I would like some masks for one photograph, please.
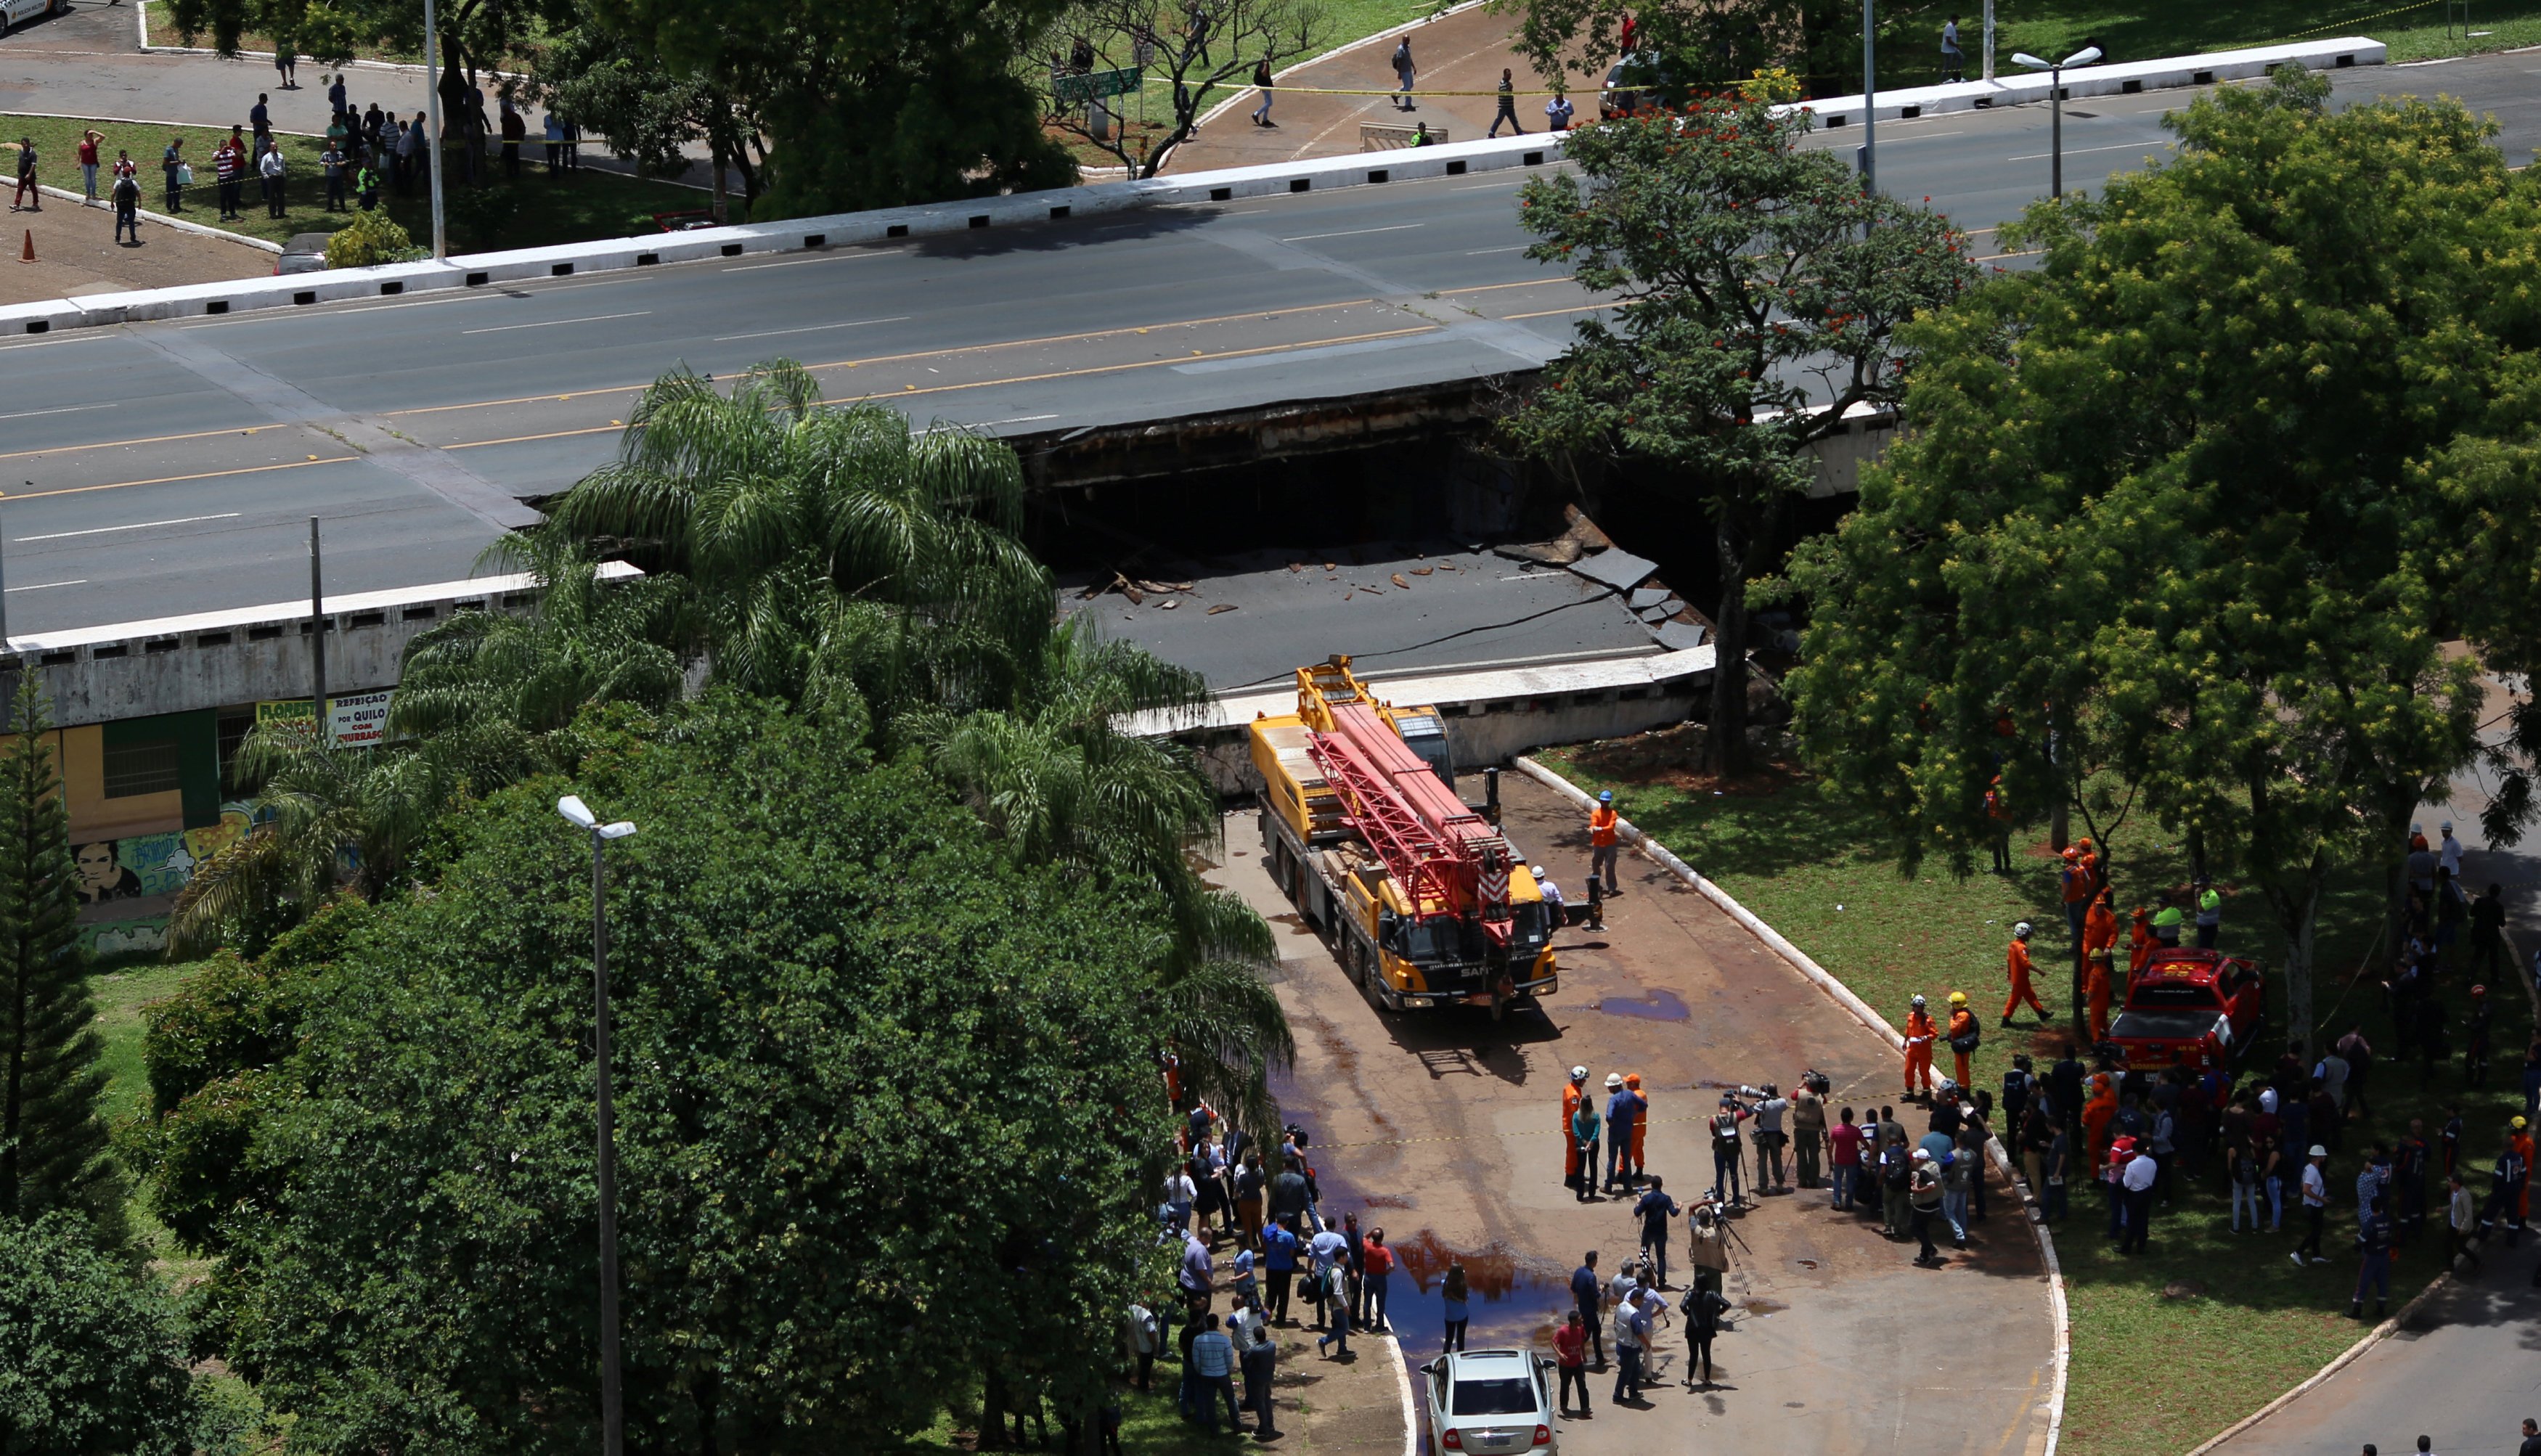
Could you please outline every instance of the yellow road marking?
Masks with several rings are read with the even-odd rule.
[[[255,467],[97,484],[19,492],[10,496],[10,500],[24,500],[129,487],[182,482],[303,468],[313,465],[350,462],[360,459],[356,454],[338,457],[280,463]]]

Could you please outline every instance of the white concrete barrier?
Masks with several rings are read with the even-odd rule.
[[[976,199],[456,256],[447,260],[295,274],[0,307],[0,335],[306,306],[347,299],[411,294],[700,260],[936,237],[1153,207],[1195,205],[1542,166],[1561,160],[1564,135],[1541,133],[1117,182]],[[2353,37],[2090,68],[2066,75],[2068,96],[2104,95],[2255,76],[2287,63],[2320,69],[2384,63],[2381,43]],[[1874,114],[1884,118],[2047,99],[2044,74],[1879,94]],[[1858,97],[1796,103],[1827,126],[1858,124],[1863,110]]]
[[[2370,38],[2352,36],[2179,57],[2090,66],[2065,71],[2062,85],[2068,100],[2204,85],[2267,75],[2283,65],[2324,70],[2386,63],[2387,46]],[[1878,92],[1868,113],[1876,120],[1903,119],[2049,100],[2050,74],[2024,70],[1995,79]],[[1814,113],[1824,128],[1859,125],[1864,116],[1863,97],[1856,95],[1804,102],[1796,106]]]

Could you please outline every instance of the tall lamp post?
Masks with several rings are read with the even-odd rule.
[[[622,1456],[623,1442],[612,1087],[611,1025],[606,958],[607,940],[603,844],[634,834],[637,827],[629,822],[602,823],[577,795],[559,798],[558,814],[590,836],[594,908],[594,967],[602,1364],[603,1456]]]
[[[1863,114],[1864,140],[1860,151],[1861,169],[1865,196],[1876,193],[1875,163],[1875,36],[1874,0],[1862,0],[1862,32]]]
[[[2087,65],[2101,59],[2102,51],[2098,46],[2089,46],[2058,62],[2051,62],[2023,52],[2016,52],[2012,58],[2018,64],[2032,68],[2049,70],[2051,77],[2051,196],[2058,199],[2062,197],[2061,74],[2063,69]]]

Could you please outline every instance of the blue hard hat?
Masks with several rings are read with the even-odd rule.
[[[1611,803],[1614,796],[1611,790],[1601,791],[1599,797],[1601,802]]]

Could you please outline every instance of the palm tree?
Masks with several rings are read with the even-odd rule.
[[[725,395],[709,379],[683,370],[661,378],[634,407],[618,459],[585,478],[556,503],[550,530],[688,580],[696,598],[698,645],[711,656],[716,677],[747,691],[804,702],[853,683],[885,717],[907,702],[961,704],[1001,701],[1012,692],[1019,661],[1048,628],[1053,601],[1049,575],[1011,533],[1021,518],[1021,462],[1004,445],[954,427],[913,430],[898,412],[870,402],[824,408],[817,384],[799,364],[781,358],[756,367]]]
[[[1268,1073],[1294,1063],[1294,1041],[1265,974],[1277,964],[1270,927],[1241,899],[1209,887],[1195,868],[1189,850],[1218,844],[1222,827],[1213,792],[1186,748],[1161,737],[1132,736],[1124,726],[1141,715],[1191,714],[1209,699],[1204,681],[1134,646],[1097,639],[1078,619],[1050,628],[1024,676],[1024,692],[1013,708],[912,712],[902,731],[1023,861],[1064,864],[1105,882],[1151,887],[1165,900],[1172,936],[1155,987],[1170,1009],[1171,1035],[1193,1090],[1259,1134],[1278,1126]]]

